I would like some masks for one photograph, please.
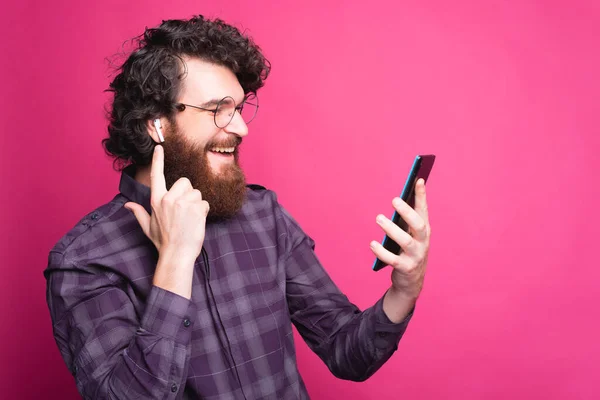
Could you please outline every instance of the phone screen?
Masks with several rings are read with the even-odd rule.
[[[417,181],[422,177],[426,183],[435,160],[435,155],[417,155],[411,168],[400,197],[414,209],[415,197],[414,189]],[[402,252],[402,248],[395,242],[386,235],[382,242],[383,247],[393,253],[398,255]],[[391,220],[403,230],[408,232],[408,225],[396,211],[394,211]],[[372,268],[375,272],[386,266],[382,261],[376,258]]]

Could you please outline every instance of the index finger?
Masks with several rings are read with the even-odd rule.
[[[415,209],[419,215],[423,218],[426,223],[429,223],[429,216],[427,203],[426,196],[425,181],[421,178],[417,183],[415,190]]]
[[[166,184],[164,174],[164,151],[162,146],[156,145],[154,150],[151,169],[150,184],[151,182],[151,195],[160,198],[162,198],[167,191],[166,188]]]

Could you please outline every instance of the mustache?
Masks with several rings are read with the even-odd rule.
[[[242,138],[237,136],[227,140],[221,141],[216,141],[210,142],[205,145],[205,149],[209,149],[215,147],[225,147],[223,148],[232,147],[236,147],[240,146],[242,142]]]

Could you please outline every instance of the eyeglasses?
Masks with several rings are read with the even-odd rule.
[[[241,115],[245,123],[248,124],[255,118],[258,110],[258,98],[254,93],[250,93],[240,104],[236,106],[234,99],[228,95],[216,103],[216,107],[213,109],[201,107],[183,103],[178,103],[174,106],[180,111],[184,111],[188,107],[210,112],[214,114],[214,122],[217,127],[222,129],[226,127],[232,120],[236,111]]]

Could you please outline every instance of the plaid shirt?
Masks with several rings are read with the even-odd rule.
[[[44,273],[47,280],[47,301],[52,320],[54,337],[63,358],[75,379],[79,391],[85,399],[308,399],[308,394],[297,368],[292,323],[309,346],[338,378],[360,381],[372,375],[395,351],[412,315],[395,325],[386,316],[382,308],[383,297],[372,307],[362,312],[339,291],[315,256],[314,243],[277,201],[274,192],[249,187],[243,209],[234,217],[224,222],[208,223],[201,256],[196,259],[191,300],[154,286],[152,280],[158,257],[158,251],[144,234],[133,214],[122,206],[127,201],[135,201],[149,210],[150,189],[134,180],[131,166],[122,173],[119,195],[85,217],[54,246],[49,255],[49,264]]]

